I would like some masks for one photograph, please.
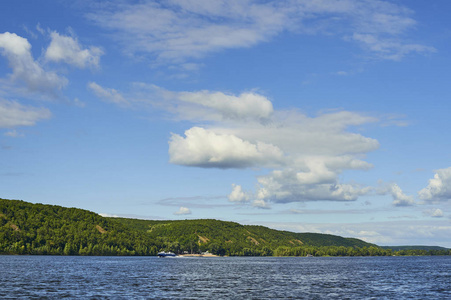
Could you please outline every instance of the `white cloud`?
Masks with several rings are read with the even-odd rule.
[[[134,106],[152,105],[154,109],[162,109],[171,113],[178,120],[190,121],[199,125],[186,130],[184,136],[173,132],[169,144],[170,163],[186,166],[225,169],[232,168],[268,168],[273,170],[268,175],[259,177],[257,189],[254,193],[247,192],[245,197],[238,183],[228,197],[236,202],[256,203],[262,206],[271,202],[315,201],[320,200],[343,201],[353,201],[367,193],[372,189],[353,183],[340,183],[339,175],[346,170],[368,170],[373,166],[364,160],[365,154],[378,148],[379,144],[377,140],[355,133],[350,129],[381,121],[376,118],[359,113],[346,111],[331,111],[311,117],[297,111],[276,111],[269,99],[255,92],[235,95],[209,91],[189,92],[173,92],[149,84],[135,83],[133,92],[124,96],[115,90],[103,88],[93,82],[89,86],[99,97],[118,104],[124,103]]]
[[[251,202],[253,203],[251,203],[253,207],[255,207],[263,209],[270,209],[269,203],[262,199],[256,199]]]
[[[397,40],[387,39],[383,39],[379,37],[372,34],[363,34],[355,33],[352,38],[356,41],[360,42],[367,48],[376,54],[380,58],[397,61],[403,58],[403,57],[412,53],[430,53],[437,52],[435,48],[422,45],[418,44],[406,44],[401,42]]]
[[[451,199],[451,167],[448,168],[436,170],[436,175],[435,173],[434,178],[429,180],[428,186],[418,192],[420,199],[428,201],[438,202],[441,201],[446,201]]]
[[[5,32],[5,33],[0,34],[0,47],[2,47],[5,52],[5,55],[24,57],[30,55],[31,47],[27,39],[22,37],[18,36],[14,33]]]
[[[424,216],[429,216],[435,218],[442,218],[444,215],[443,211],[440,209],[432,209],[423,211]]]
[[[361,186],[357,184],[348,184],[339,182],[339,175],[346,170],[367,170],[373,166],[361,159],[365,153],[377,149],[379,145],[377,141],[348,131],[347,127],[354,126],[376,121],[376,119],[355,113],[342,111],[325,114],[312,118],[296,112],[275,112],[274,116],[268,124],[255,123],[244,126],[236,126],[213,128],[216,132],[224,134],[233,134],[245,140],[257,140],[277,146],[283,151],[286,163],[284,165],[274,166],[274,170],[267,175],[258,177],[258,186],[253,196],[254,200],[283,203],[292,202],[315,201],[354,201],[360,196],[370,192],[371,188]]]
[[[223,168],[242,168],[266,166],[283,163],[283,154],[281,150],[274,145],[263,143],[258,141],[254,143],[241,139],[233,135],[223,134],[216,134],[215,132],[198,127],[193,127],[185,132],[185,138],[177,134],[173,134],[169,143],[169,148],[170,162],[176,164],[188,166]]]
[[[5,100],[0,99],[0,128],[12,128],[22,126],[34,126],[36,122],[41,120],[51,118],[51,112],[47,109],[21,105],[18,102]],[[10,131],[9,137],[16,131]]]
[[[272,102],[264,96],[254,92],[244,92],[238,95],[228,94],[222,92],[210,91],[206,90],[191,92],[184,91],[180,92],[170,91],[149,83],[135,82],[132,86],[133,92],[128,93],[126,96],[130,103],[135,106],[151,105],[155,108],[170,111],[180,120],[197,121],[257,121],[261,123],[267,122],[274,112]],[[96,87],[92,86],[93,90],[100,90],[100,86],[95,83]],[[112,90],[114,89],[101,88],[104,90]]]
[[[315,174],[316,170],[310,170],[307,172],[298,172],[293,169],[286,169],[284,170],[276,170],[265,176],[260,176],[258,179],[259,186],[255,194],[256,199],[278,203],[300,202],[311,201],[355,201],[359,196],[364,195],[370,192],[371,188],[367,187],[363,187],[357,184],[343,184],[338,182],[338,174],[336,173],[322,177],[321,174]],[[315,180],[311,182],[310,177],[306,182],[305,177],[313,174]]]
[[[73,104],[78,107],[82,108],[86,106],[86,104],[82,101],[77,98],[76,97],[73,101]]]
[[[25,85],[26,89],[26,92],[37,92],[50,97],[56,97],[59,90],[61,90],[67,83],[67,79],[59,76],[56,73],[44,70],[39,63],[34,60],[31,53],[31,46],[28,40],[13,33],[7,32],[0,34],[0,46],[1,54],[5,56],[8,60],[13,72],[9,75],[12,82],[18,82]]]
[[[321,114],[316,117],[309,117],[297,111],[275,111],[267,98],[256,94],[252,96],[252,100],[248,102],[248,98],[211,92],[177,93],[159,90],[163,100],[179,104],[171,106],[172,112],[179,115],[180,119],[193,121],[200,120],[210,120],[211,125],[202,127],[197,126],[185,131],[185,137],[173,133],[169,143],[170,162],[175,164],[207,168],[269,168],[274,170],[269,174],[258,178],[258,186],[254,193],[244,193],[237,183],[228,198],[237,202],[244,202],[261,207],[268,207],[269,202],[317,201],[321,200],[338,201],[353,201],[372,190],[357,184],[347,184],[339,182],[339,175],[345,170],[367,170],[373,166],[362,160],[364,154],[378,148],[379,144],[376,140],[348,131],[349,127],[358,126],[377,121],[375,118],[352,112],[340,111]],[[224,113],[231,107],[237,112],[234,119],[224,117]],[[210,110],[202,111],[202,105]],[[255,107],[253,112],[247,107]],[[186,113],[181,118],[179,112]],[[216,113],[222,117],[213,117]],[[262,122],[262,116],[267,119]]]
[[[392,195],[393,199],[393,205],[398,206],[410,206],[415,205],[415,201],[413,197],[414,196],[409,196],[403,193],[402,189],[395,183],[392,183],[388,188],[388,192]]]
[[[199,2],[187,1],[171,1],[163,5],[154,2],[131,5],[123,5],[112,8],[112,10],[91,14],[90,18],[102,26],[119,31],[116,36],[126,47],[130,52],[148,52],[154,54],[158,60],[168,60],[175,61],[190,57],[199,57],[208,53],[230,48],[248,47],[265,40],[283,30],[290,22],[282,8],[276,8],[277,4],[261,5],[257,4],[251,5],[246,1],[232,1],[228,2],[216,1],[203,1]]]
[[[121,42],[129,53],[150,53],[157,61],[182,62],[191,58],[198,58],[210,53],[226,49],[250,47],[269,40],[285,31],[289,31],[299,34],[324,34],[328,36],[337,36],[361,43],[370,51],[385,59],[398,59],[407,54],[416,52],[421,53],[435,51],[432,47],[407,43],[401,37],[416,25],[416,21],[410,17],[414,13],[402,6],[386,1],[360,0],[345,0],[341,1],[331,0],[314,1],[308,0],[259,2],[255,1],[222,1],[218,0],[198,1],[184,1],[172,0],[164,3],[148,2],[132,4],[113,4],[107,9],[89,14],[89,18],[101,26],[112,30],[115,38]]]
[[[89,89],[91,89],[96,95],[96,96],[107,102],[109,102],[122,106],[128,106],[129,102],[123,97],[121,93],[114,89],[109,89],[101,87],[101,86],[94,82],[91,82],[87,85]]]
[[[311,117],[296,111],[276,111],[270,121],[264,124],[257,123],[249,124],[240,127],[231,125],[227,128],[216,128],[217,132],[232,134],[239,136],[247,140],[258,140],[276,145],[288,153],[316,156],[333,156],[342,155],[343,158],[375,150],[379,147],[379,143],[374,139],[365,137],[359,134],[347,131],[347,127],[363,125],[367,123],[376,122],[376,118],[365,116],[361,114],[345,111],[334,112],[321,114],[315,117]],[[347,164],[350,164],[352,160],[348,160]]]
[[[174,212],[174,215],[187,215],[192,214],[191,210],[189,208],[185,207],[180,207],[178,211]]]
[[[18,130],[10,130],[12,131],[8,131],[4,133],[4,136],[13,137],[20,137],[24,135],[18,132],[16,131]]]
[[[45,35],[45,31],[41,26],[39,22],[36,26],[36,30],[43,35]]]
[[[38,36],[34,31],[29,29],[26,25],[22,25],[22,29],[29,35],[34,39],[37,39],[38,37]]]
[[[228,196],[228,200],[232,202],[236,202],[241,203],[248,202],[250,197],[249,196],[248,194],[243,191],[241,186],[233,184],[232,187],[232,191]]]
[[[221,92],[199,91],[201,92],[181,92],[176,94],[176,98],[181,101],[190,103],[201,107],[210,109],[221,115],[222,119],[240,120],[247,119],[265,120],[269,118],[273,112],[273,107],[271,102],[264,96],[254,93],[242,93],[240,96],[228,95]]]
[[[50,33],[51,42],[45,53],[45,58],[47,61],[64,62],[75,66],[80,68],[84,68],[88,66],[98,67],[100,58],[103,52],[100,48],[91,46],[88,48],[83,49],[78,40],[72,37],[68,36],[61,35],[54,31]]]

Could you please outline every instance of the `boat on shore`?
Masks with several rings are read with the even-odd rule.
[[[160,257],[174,257],[178,256],[176,254],[172,252],[167,252],[164,251],[160,252],[157,254],[159,258]]]

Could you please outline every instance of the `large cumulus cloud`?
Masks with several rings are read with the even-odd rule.
[[[173,134],[169,143],[169,154],[171,163],[189,166],[223,168],[239,168],[256,167],[279,164],[283,161],[283,154],[281,150],[273,145],[260,142],[253,143],[241,139],[233,135],[217,134],[214,132],[198,127],[193,127],[185,132],[185,138],[177,134]]]
[[[451,199],[451,167],[443,169],[436,170],[434,178],[429,180],[428,186],[418,192],[420,199],[427,201],[439,202],[440,201],[446,201]]]
[[[309,201],[353,201],[372,189],[355,183],[341,183],[338,176],[345,170],[367,170],[373,165],[363,160],[365,154],[378,148],[379,144],[376,140],[351,131],[351,127],[364,125],[371,122],[377,122],[375,118],[354,112],[340,111],[326,113],[311,117],[297,111],[275,111],[264,96],[260,95],[253,96],[259,101],[246,102],[240,97],[205,91],[190,93],[189,101],[179,93],[177,99],[184,102],[184,107],[192,105],[209,108],[208,116],[202,116],[202,110],[195,110],[199,113],[191,119],[187,113],[184,117],[193,121],[197,119],[207,119],[210,115],[221,114],[223,118],[210,118],[211,122],[205,127],[196,126],[185,131],[185,137],[173,133],[169,143],[170,162],[175,164],[207,168],[270,168],[270,173],[258,177],[255,191],[244,191],[240,183],[234,183],[232,192],[229,196],[230,201],[239,203],[248,202],[255,206],[267,208],[271,202],[278,203]],[[232,119],[223,114],[232,107],[237,111]],[[257,116],[265,116],[267,121],[263,122]],[[253,107],[253,113],[247,113],[248,107]],[[234,105],[239,99],[243,100],[240,105]]]
[[[306,201],[354,201],[360,196],[368,193],[373,189],[353,182],[342,182],[339,175],[348,170],[359,170],[364,171],[372,168],[372,164],[365,160],[365,154],[379,148],[378,140],[364,136],[355,129],[380,120],[376,118],[362,113],[340,110],[321,113],[311,116],[296,110],[276,110],[267,97],[254,91],[236,95],[212,91],[176,92],[163,89],[157,86],[140,83],[135,83],[133,93],[123,94],[118,91],[102,87],[96,83],[91,83],[90,88],[104,99],[118,104],[126,100],[128,106],[139,107],[146,105],[170,112],[174,120],[196,124],[181,133],[172,133],[169,143],[169,162],[184,166],[205,168],[265,170],[268,174],[257,176],[254,190],[245,190],[239,182],[234,182],[232,191],[228,198],[233,203],[249,203],[255,207],[267,208],[273,203],[301,202]]]

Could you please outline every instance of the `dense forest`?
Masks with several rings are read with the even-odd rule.
[[[307,233],[296,233],[285,231],[280,231],[261,226],[242,225],[237,223],[206,219],[200,220],[166,221],[155,221],[120,218],[113,218],[118,222],[138,231],[145,232],[154,240],[166,250],[178,253],[188,252],[193,253],[208,251],[215,254],[222,255],[255,256],[304,256],[308,254],[313,255],[368,255],[367,249],[371,249],[371,254],[378,255],[385,255],[390,252],[382,249],[377,246],[360,240],[325,234]]]
[[[118,218],[107,218],[86,210],[50,205],[34,204],[18,200],[0,199],[0,254],[101,255],[155,255],[162,250],[174,252],[178,254],[208,252],[218,255],[242,256],[361,256],[414,255],[451,255],[451,250],[443,248],[419,249],[399,249],[395,251],[356,239],[323,234],[280,231],[261,226],[242,225],[237,223],[206,219],[198,220],[158,221]]]
[[[0,253],[7,254],[41,254],[64,255],[157,255],[157,246],[149,236],[144,233],[130,229],[119,223],[110,220],[92,212],[75,208],[67,208],[59,206],[27,203],[23,201],[0,199]]]

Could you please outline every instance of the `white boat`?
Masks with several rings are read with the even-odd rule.
[[[176,254],[172,252],[167,252],[164,251],[160,252],[157,254],[159,258],[160,257],[175,257],[176,255]]]

